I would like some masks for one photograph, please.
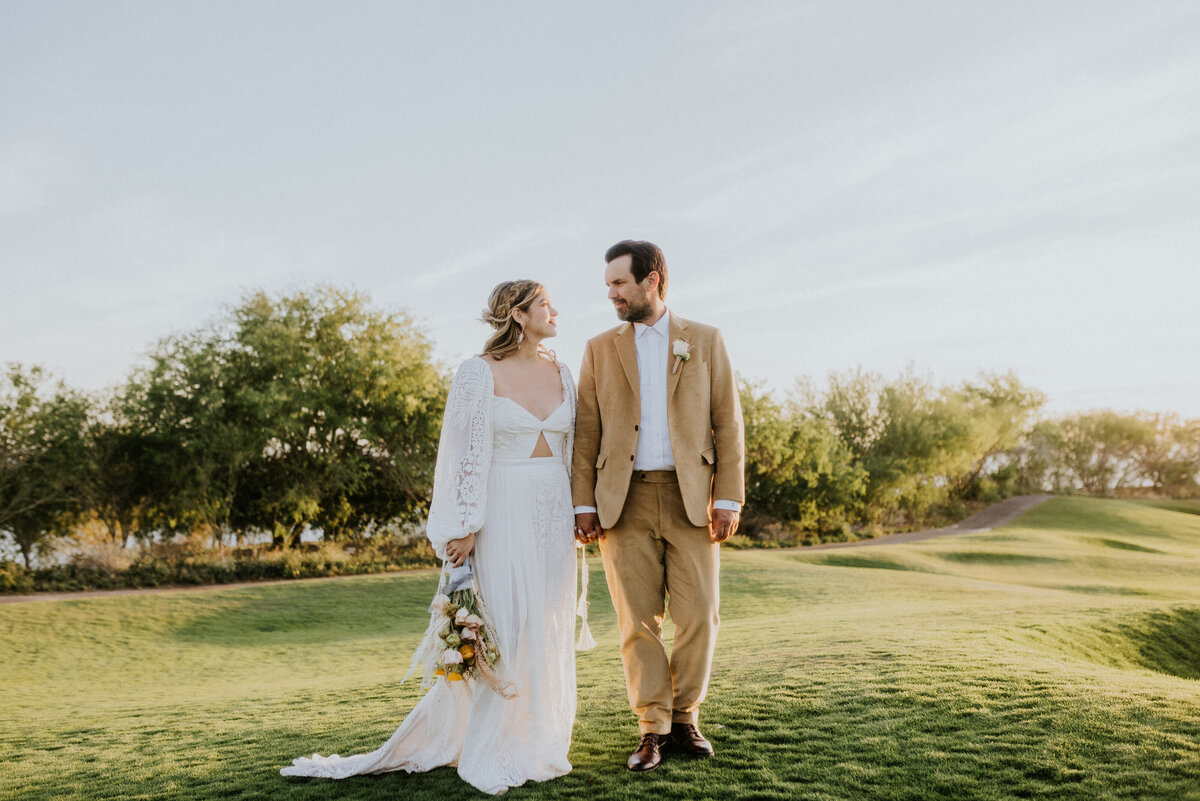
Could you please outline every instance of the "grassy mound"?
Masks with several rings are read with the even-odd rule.
[[[563,780],[511,790],[513,798],[811,798],[815,799],[1200,798],[1200,515],[1154,504],[1059,498],[1036,508],[1016,523],[992,532],[846,552],[746,551],[723,554],[722,629],[702,725],[719,755],[702,763],[670,758],[657,772],[635,776],[622,768],[637,731],[626,705],[614,621],[597,559],[593,565],[593,627],[600,647],[579,657],[579,713],[571,755],[576,769]],[[162,595],[0,605],[0,742],[8,758],[0,777],[0,798],[45,799],[325,799],[434,799],[478,797],[449,770],[344,780],[284,780],[276,771],[297,755],[373,750],[389,735],[420,695],[415,683],[400,684],[437,576],[418,573]]]

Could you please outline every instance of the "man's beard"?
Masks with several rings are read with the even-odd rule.
[[[618,307],[617,310],[618,318],[624,321],[634,323],[643,322],[653,314],[654,310],[654,305],[651,299],[647,298],[642,301],[626,301],[624,308]]]

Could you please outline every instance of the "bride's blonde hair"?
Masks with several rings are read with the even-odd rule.
[[[499,283],[492,291],[481,319],[494,328],[495,332],[484,345],[483,355],[489,355],[498,361],[516,352],[523,340],[523,328],[514,318],[514,312],[519,310],[528,313],[533,303],[545,287],[539,282],[523,279]],[[539,350],[555,362],[554,352],[539,345]]]

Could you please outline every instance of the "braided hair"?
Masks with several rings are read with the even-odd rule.
[[[498,361],[516,352],[523,340],[523,328],[514,318],[514,312],[519,311],[528,312],[539,294],[545,288],[538,282],[526,279],[502,282],[491,291],[487,306],[480,319],[495,329],[495,333],[485,343],[483,353]]]

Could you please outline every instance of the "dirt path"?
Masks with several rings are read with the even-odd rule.
[[[806,551],[842,548],[897,544],[948,536],[984,532],[1011,522],[1025,512],[1054,496],[1046,495],[1029,495],[1012,497],[984,509],[960,523],[942,528],[894,534],[852,542],[828,543],[796,549]]]
[[[1012,497],[985,509],[957,524],[944,528],[888,535],[872,539],[842,543],[830,543],[793,549],[807,551],[826,549],[896,544],[952,535],[983,532],[1010,522],[1032,507],[1052,497],[1048,495]],[[345,576],[243,582],[209,585],[86,591],[21,595],[0,595],[0,604],[81,599],[137,594],[195,592],[286,583],[293,584],[299,581],[333,581],[370,575],[391,575],[386,573]]]

